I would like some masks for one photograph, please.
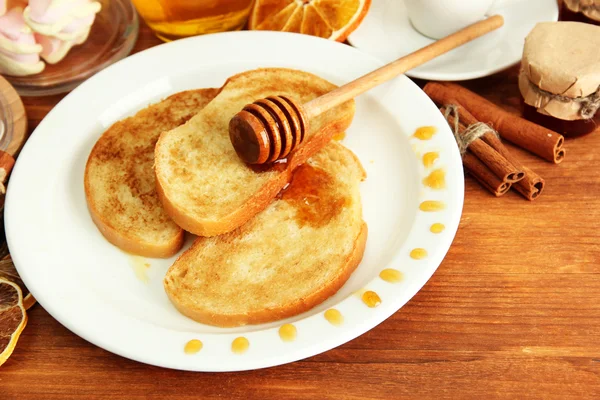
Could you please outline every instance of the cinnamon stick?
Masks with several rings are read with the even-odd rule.
[[[514,185],[514,189],[527,199],[532,201],[538,197],[542,192],[546,182],[536,173],[527,167],[521,164],[515,158],[504,146],[498,138],[491,134],[490,137],[484,137],[483,141],[485,141],[499,152],[505,156],[508,160],[517,165],[525,172],[525,177],[520,181]]]
[[[555,132],[510,113],[497,106],[484,98],[457,84],[446,82],[430,82],[425,85],[424,90],[435,103],[442,104],[448,104],[454,99],[472,113],[479,121],[489,124],[500,133],[501,137],[518,146],[529,151],[550,162],[559,163],[564,159],[565,151],[562,147],[564,140],[563,136]]]
[[[503,181],[496,176],[483,162],[471,153],[468,150],[463,156],[463,165],[470,175],[474,178],[485,188],[497,197],[501,196],[507,192],[511,187],[511,183]]]
[[[534,172],[528,168],[524,167],[526,175],[526,178],[519,182],[520,183],[513,188],[528,200],[532,201],[536,199],[542,192],[544,188],[545,184],[544,179]]]
[[[500,180],[511,183],[515,183],[521,180],[525,175],[524,171],[520,169],[509,161],[494,148],[480,139],[475,139],[469,146],[469,150],[483,162]],[[448,121],[452,127],[454,125],[455,121],[453,116],[449,116]],[[472,125],[468,121],[462,121],[467,125]],[[445,107],[439,110],[443,113],[445,112]],[[459,130],[460,135],[464,132]],[[458,121],[461,121],[460,116]]]
[[[513,188],[527,199],[531,201],[537,198],[542,192],[546,182],[537,173],[526,167],[517,159],[514,156],[502,143],[497,136],[491,133],[487,133],[482,138],[483,141],[493,148],[512,164],[525,173],[523,179],[514,184]],[[458,106],[459,120],[466,125],[470,125],[479,122],[467,109],[455,100],[452,100],[454,104]]]
[[[471,176],[479,182],[482,186],[493,194],[498,197],[506,193],[511,188],[511,183],[501,179],[482,162],[481,160],[468,150],[462,155],[463,165],[464,167]],[[459,134],[464,134],[466,126],[459,121]]]

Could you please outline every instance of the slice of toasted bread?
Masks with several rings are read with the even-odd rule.
[[[169,269],[164,280],[165,291],[180,313],[202,323],[226,327],[268,322],[296,315],[312,308],[337,292],[362,260],[368,229],[362,219],[359,184],[366,174],[355,155],[341,144],[332,142],[296,170],[289,186],[269,206],[240,228],[220,236],[199,238]]]
[[[334,89],[334,85],[312,74],[296,70],[276,68],[247,71],[229,78],[218,95],[205,108],[183,125],[161,135],[155,149],[155,167],[158,194],[167,212],[177,224],[187,231],[202,236],[211,236],[226,233],[242,225],[267,206],[289,180],[293,169],[303,163],[336,133],[345,130],[351,123],[354,113],[354,101],[349,101],[311,120],[305,141],[300,148],[287,158],[287,162],[264,172],[257,173],[239,159],[230,141],[228,129],[230,119],[247,104],[259,99],[274,95],[290,96],[303,103]]]
[[[183,241],[183,230],[171,220],[158,199],[155,188],[155,177],[153,169],[154,157],[154,148],[160,134],[184,123],[203,108],[218,93],[218,89],[201,89],[177,93],[158,103],[139,111],[136,115],[114,123],[99,139],[92,150],[87,162],[84,181],[86,198],[91,215],[94,222],[108,241],[125,251],[146,257],[167,257],[173,255],[181,248]]]

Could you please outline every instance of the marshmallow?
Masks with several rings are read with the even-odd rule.
[[[0,17],[0,72],[8,75],[23,76],[38,73],[44,69],[45,65],[40,59],[40,54],[42,50],[42,46],[36,42],[32,31],[25,23],[23,16],[23,11],[20,7],[13,8]]]

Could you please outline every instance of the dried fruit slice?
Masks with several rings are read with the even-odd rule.
[[[27,322],[27,315],[23,303],[23,297],[20,289],[18,285],[5,279],[0,278],[0,366],[4,363],[12,353],[20,335]]]
[[[312,5],[310,5],[304,9],[304,17],[302,23],[301,33],[307,34],[311,31],[314,36],[323,37],[329,37],[333,34],[333,29]]]
[[[261,23],[265,22],[269,17],[274,17],[284,9],[289,8],[287,12],[287,16],[286,21],[297,6],[295,0],[261,0],[259,7],[256,3],[252,11],[250,18]],[[280,28],[285,24],[285,20],[284,22]]]
[[[26,310],[27,310],[36,303],[35,299],[28,290],[21,279],[9,254],[8,256],[1,260],[0,261],[0,278],[5,279],[17,284],[21,290],[24,298],[23,303]]]
[[[292,3],[277,12],[271,14],[264,18],[261,23],[257,29],[262,30],[282,31],[283,29],[298,7],[295,3]]]
[[[304,11],[304,7],[296,7],[296,8],[287,21],[282,30],[286,32],[300,32]]]
[[[251,30],[271,30],[297,32],[339,41],[344,41],[351,32],[355,30],[364,18],[371,4],[371,0],[256,0],[248,25]]]

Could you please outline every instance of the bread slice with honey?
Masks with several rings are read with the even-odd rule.
[[[168,271],[164,280],[164,287],[171,301],[181,313],[201,323],[226,327],[268,322],[292,316],[309,310],[337,292],[362,260],[367,234],[367,227],[363,221],[359,185],[366,175],[360,163],[352,152],[337,142],[332,142],[295,170],[290,185],[265,209],[240,228],[220,236],[198,238],[189,250],[183,253]]]
[[[305,141],[301,147],[275,168],[258,173],[240,160],[231,144],[228,129],[230,119],[248,103],[273,95],[291,96],[302,104],[334,89],[335,85],[315,75],[297,70],[278,68],[251,70],[228,79],[217,96],[205,108],[183,125],[162,134],[156,146],[155,155],[155,168],[158,194],[167,212],[175,222],[185,230],[200,236],[210,236],[222,234],[238,228],[267,206],[289,181],[293,169],[304,162],[335,134],[345,130],[351,123],[354,113],[354,101],[349,101],[311,120]]]
[[[84,180],[86,199],[93,221],[108,241],[125,251],[146,257],[167,257],[173,255],[181,248],[183,241],[183,230],[171,220],[157,197],[153,167],[154,159],[154,148],[160,134],[184,123],[203,108],[218,93],[218,89],[200,89],[181,92],[173,95],[140,111],[133,116],[115,123],[102,135],[93,148],[87,162]]]

